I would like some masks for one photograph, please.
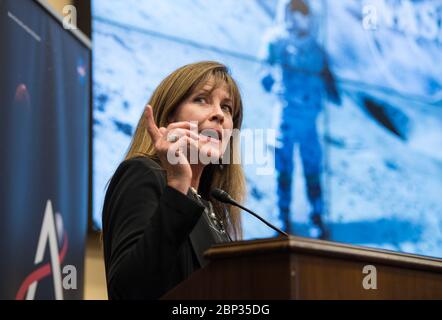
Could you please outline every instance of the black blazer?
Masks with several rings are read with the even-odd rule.
[[[199,202],[190,190],[186,195],[167,185],[165,172],[156,162],[146,157],[138,157],[122,162],[112,178],[106,193],[103,209],[103,245],[108,295],[109,299],[156,299],[187,278],[191,273],[207,264],[202,253],[216,243],[229,240],[218,235],[209,226],[209,219],[206,214],[204,203]]]

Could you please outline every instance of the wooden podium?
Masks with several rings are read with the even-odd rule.
[[[442,259],[400,253],[325,241],[296,237],[235,242],[227,245],[215,245],[204,254],[209,261],[207,266],[194,273],[187,279],[164,295],[162,299],[168,300],[183,299],[387,299],[442,299]],[[371,288],[367,289],[367,282]]]

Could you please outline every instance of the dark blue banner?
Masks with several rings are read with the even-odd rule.
[[[0,299],[80,299],[83,295],[84,260],[88,206],[89,144],[90,50],[36,1],[18,1],[0,0],[0,175]]]

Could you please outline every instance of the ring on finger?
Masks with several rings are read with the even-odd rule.
[[[167,136],[167,141],[171,142],[175,142],[178,141],[179,137],[178,136],[174,134],[171,134]]]

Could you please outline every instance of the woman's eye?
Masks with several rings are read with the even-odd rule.
[[[206,99],[203,97],[198,97],[194,99],[195,102],[204,103],[206,103]]]
[[[232,107],[229,105],[223,105],[223,108],[226,110],[231,114],[232,112]]]

